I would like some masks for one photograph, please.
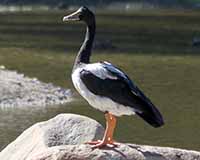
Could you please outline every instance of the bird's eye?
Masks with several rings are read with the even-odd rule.
[[[80,21],[81,20],[83,19],[83,15],[81,13],[79,16]]]

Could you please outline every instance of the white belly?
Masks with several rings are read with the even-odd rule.
[[[80,94],[80,95],[84,97],[91,106],[103,112],[107,111],[112,113],[113,114],[117,116],[126,115],[131,115],[135,114],[134,109],[130,107],[122,105],[113,101],[109,98],[101,96],[96,95],[89,91],[80,78],[80,74],[81,68],[80,70],[79,68],[75,70],[72,75],[72,80],[75,87]]]

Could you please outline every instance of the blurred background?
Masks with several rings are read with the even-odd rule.
[[[71,71],[75,55],[78,51],[84,38],[85,30],[85,25],[81,23],[62,23],[62,17],[74,11],[82,5],[88,6],[96,13],[97,30],[92,59],[93,62],[103,60],[109,61],[121,68],[126,72],[162,112],[166,123],[164,127],[155,129],[150,126],[136,116],[120,116],[115,137],[117,141],[142,144],[166,146],[198,150],[200,151],[200,103],[199,99],[200,95],[200,14],[200,0],[111,0],[4,0],[0,0],[0,65],[4,65],[8,69],[17,71],[31,77],[37,77],[40,81],[49,82],[70,89],[74,92],[75,100],[65,105],[48,107],[0,108],[0,149],[2,149],[24,131],[28,127],[37,122],[49,119],[60,113],[75,113],[89,116],[104,124],[104,114],[91,107],[76,93],[72,85],[71,78]]]

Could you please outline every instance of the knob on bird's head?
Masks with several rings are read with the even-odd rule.
[[[63,17],[63,21],[65,22],[66,21],[83,21],[87,23],[88,24],[94,23],[95,21],[95,17],[93,13],[92,14],[92,10],[91,12],[87,7],[83,6],[84,7],[80,7],[78,10],[71,14]]]

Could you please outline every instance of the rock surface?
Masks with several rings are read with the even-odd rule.
[[[117,47],[113,45],[112,41],[107,39],[103,40],[95,40],[93,47],[96,49],[101,50],[108,50],[113,49],[111,50],[117,49]]]
[[[0,69],[0,108],[12,107],[35,106],[42,106],[58,104],[62,104],[70,101],[71,99],[71,94],[70,90],[66,90],[59,87],[55,86],[50,83],[45,83],[41,82],[35,78],[30,78],[18,73],[15,71],[10,71],[1,66]]]
[[[38,152],[43,151],[50,147],[64,145],[74,145],[81,144],[88,141],[101,138],[103,134],[104,130],[102,126],[96,121],[86,117],[78,115],[70,114],[60,114],[54,118],[44,122],[38,123],[26,130],[13,142],[6,147],[0,154],[0,160],[25,160],[29,157]]]
[[[178,149],[163,147],[142,146],[131,144],[120,144],[119,146],[115,148],[97,149],[92,150],[90,146],[88,145],[75,145],[59,146],[50,148],[46,150],[46,151],[33,156],[33,157],[28,158],[28,160],[200,160],[200,153],[195,151],[190,151]]]
[[[113,147],[108,147],[101,149],[92,149],[90,145],[83,144],[84,142],[92,140],[102,138],[104,130],[100,124],[94,120],[86,117],[72,114],[61,114],[52,119],[48,121],[36,124],[28,129],[13,142],[4,149],[0,154],[0,159],[3,160],[200,160],[200,152],[166,147],[157,147],[140,145],[130,144],[119,144],[118,147],[112,148]]]

